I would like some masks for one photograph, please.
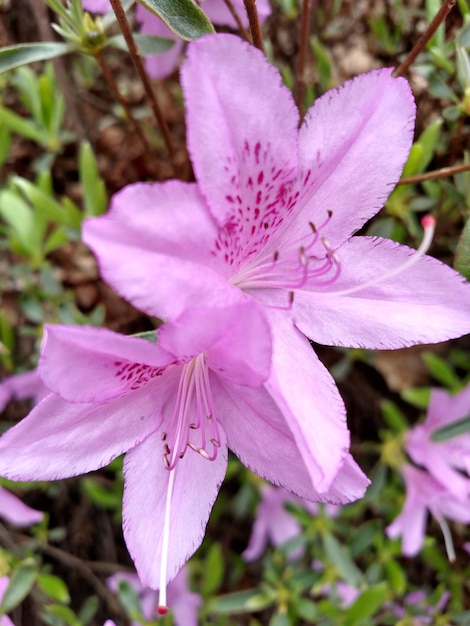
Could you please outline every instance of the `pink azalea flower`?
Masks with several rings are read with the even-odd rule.
[[[386,530],[389,537],[393,538],[402,536],[402,553],[407,556],[415,556],[420,550],[424,541],[427,512],[431,513],[441,527],[444,537],[449,558],[452,562],[455,558],[451,536],[445,518],[464,523],[470,522],[470,501],[463,502],[459,499],[447,488],[426,472],[413,466],[407,464],[402,467],[402,474],[406,487],[406,499],[401,513]]]
[[[7,588],[9,584],[9,579],[6,575],[0,578],[0,603],[2,600],[4,595]],[[2,615],[0,618],[0,626],[15,626],[11,620],[7,615]]]
[[[225,473],[227,461],[227,445],[259,474],[285,486],[305,498],[342,502],[362,495],[367,482],[348,456],[335,471],[335,479],[326,495],[321,495],[315,490],[310,466],[301,459],[300,447],[309,444],[298,440],[289,427],[284,413],[285,407],[265,383],[271,368],[271,336],[264,316],[252,300],[242,298],[229,307],[192,309],[158,330],[158,344],[138,338],[125,337],[104,329],[48,326],[39,366],[41,376],[52,392],[23,420],[0,437],[0,474],[15,480],[51,480],[75,475],[105,466],[118,455],[127,452],[124,465],[125,483],[123,510],[124,537],[144,586],[162,589],[164,606],[165,582],[173,578],[182,565],[200,544],[210,511]]]
[[[405,449],[415,463],[426,468],[433,477],[443,485],[458,498],[465,500],[470,496],[470,477],[461,473],[464,471],[470,474],[470,433],[466,433],[443,442],[434,442],[430,438],[434,431],[444,426],[468,416],[470,412],[470,384],[457,395],[450,395],[446,391],[438,389],[432,389],[427,417],[424,422],[413,427],[408,433]]]
[[[20,527],[33,525],[40,522],[44,516],[43,512],[35,510],[28,506],[21,500],[3,487],[0,485],[0,517],[4,519],[10,523]]]
[[[185,42],[169,29],[166,24],[139,3],[136,8],[136,18],[141,27],[140,32],[145,35],[153,35],[173,40],[174,44],[168,51],[161,54],[146,56],[144,62],[148,75],[158,79],[163,79],[175,71],[182,53]],[[202,0],[200,4],[202,9],[213,24],[238,29],[238,25],[223,0]],[[109,0],[82,0],[83,7],[90,12],[102,13],[112,10]],[[261,24],[271,14],[271,8],[268,0],[257,0],[256,6]],[[233,5],[244,26],[249,26],[243,0],[232,0]]]
[[[171,607],[174,618],[175,626],[197,626],[198,622],[198,609],[202,603],[202,598],[197,594],[192,592],[189,587],[188,580],[188,573],[187,569],[183,567],[168,586],[168,603]],[[145,618],[150,621],[155,619],[159,603],[158,598],[158,593],[154,590],[142,585],[137,575],[123,572],[119,572],[107,579],[107,585],[114,593],[118,592],[120,582],[124,581],[129,584],[138,595],[140,600],[142,613]],[[138,622],[132,622],[130,626],[138,626]]]
[[[262,556],[269,541],[274,547],[280,547],[288,541],[300,535],[301,531],[301,526],[294,516],[284,506],[289,503],[298,505],[306,509],[313,515],[318,514],[319,508],[318,504],[300,499],[284,489],[267,485],[263,485],[260,490],[261,500],[258,506],[255,520],[248,545],[242,555],[245,561],[253,561]],[[290,550],[289,557],[295,559],[301,557],[303,553],[303,547]],[[337,511],[337,506],[326,504],[328,514],[334,515]]]
[[[6,378],[0,382],[0,411],[3,411],[8,402],[14,399],[21,400],[31,399],[35,405],[46,396],[49,392],[39,375],[36,369],[31,371],[13,375]]]
[[[291,339],[293,324],[316,342],[349,347],[398,348],[415,343],[445,340],[470,331],[470,287],[456,271],[425,255],[400,274],[414,251],[385,239],[351,235],[376,213],[399,178],[412,141],[415,105],[407,82],[392,77],[390,68],[359,76],[316,100],[298,131],[298,113],[289,90],[281,82],[281,78],[260,51],[231,35],[214,35],[192,42],[182,70],[182,83],[186,101],[188,145],[198,183],[173,182],[129,185],[114,196],[108,215],[85,221],[85,240],[96,252],[104,278],[142,309],[168,320],[196,302],[224,301],[234,289],[243,291],[263,305],[272,322],[275,339],[275,359]]]

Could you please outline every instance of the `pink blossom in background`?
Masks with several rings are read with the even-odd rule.
[[[313,502],[309,502],[296,497],[292,493],[281,488],[268,485],[263,485],[260,490],[261,501],[258,506],[252,531],[248,545],[242,555],[245,561],[252,562],[263,555],[269,542],[275,547],[279,547],[301,534],[301,526],[295,517],[284,506],[289,503],[305,508],[313,515],[319,514],[319,505]],[[296,559],[303,555],[303,548],[300,546],[289,550],[289,558]],[[338,506],[326,504],[327,514],[336,515]]]
[[[426,420],[422,423],[416,425],[407,433],[405,450],[416,464],[426,468],[431,475],[457,497],[463,501],[468,500],[470,492],[470,433],[465,433],[442,442],[435,442],[431,440],[431,436],[434,431],[470,415],[470,384],[457,394],[453,396],[444,390],[432,389]]]
[[[435,624],[436,621],[434,616],[444,610],[450,599],[451,595],[447,590],[443,592],[438,602],[434,605],[430,605],[425,590],[417,590],[407,594],[403,600],[403,606],[394,604],[392,608],[397,618],[401,620],[408,617],[413,620],[405,622],[413,626],[419,626],[431,624]]]
[[[52,392],[23,420],[0,437],[0,474],[15,480],[52,480],[75,475],[103,467],[120,454],[127,452],[124,465],[125,485],[123,507],[124,536],[142,583],[153,588],[164,588],[202,541],[207,520],[226,470],[228,445],[257,473],[311,500],[349,501],[363,495],[367,481],[349,457],[330,470],[334,476],[327,493],[316,491],[310,466],[302,460],[300,446],[309,448],[311,442],[295,438],[288,425],[289,408],[278,403],[273,389],[265,386],[271,367],[271,334],[263,314],[253,301],[239,296],[235,290],[237,297],[232,306],[192,309],[158,330],[158,344],[143,339],[122,336],[104,329],[54,326],[47,327],[39,365],[40,374]],[[313,430],[305,435],[313,440],[318,436]]]
[[[152,55],[144,57],[144,64],[149,75],[157,79],[162,79],[173,73],[177,68],[185,42],[180,38],[160,19],[141,5],[137,3],[135,15],[140,27],[141,34],[157,36],[173,40],[174,44],[169,51],[156,55]],[[214,25],[227,26],[238,30],[238,25],[223,0],[201,0],[200,5],[204,12]],[[103,13],[112,10],[109,0],[82,0],[83,7],[90,12]],[[271,8],[268,0],[257,0],[256,6],[261,25],[271,13]],[[243,0],[232,0],[233,5],[244,26],[248,28],[248,21]]]
[[[0,411],[3,411],[8,402],[12,400],[24,400],[31,399],[34,405],[40,402],[49,392],[38,374],[37,369],[32,371],[16,374],[3,379],[0,383]]]
[[[0,603],[2,600],[5,592],[9,584],[9,579],[6,575],[0,578]],[[0,618],[0,626],[15,626],[11,620],[7,615],[2,615]]]
[[[401,469],[406,488],[406,498],[402,511],[386,529],[387,535],[391,538],[402,536],[402,553],[407,556],[415,556],[421,550],[424,540],[428,510],[439,524],[443,532],[449,559],[454,561],[453,546],[449,530],[445,518],[464,523],[470,522],[470,499],[463,501],[455,496],[448,486],[444,486],[428,473],[409,464],[405,464]]]
[[[33,525],[40,522],[44,516],[43,512],[35,510],[23,503],[23,501],[0,485],[0,517],[10,523],[20,527]]]
[[[168,586],[168,603],[171,607],[174,619],[175,626],[198,626],[198,609],[202,603],[202,598],[197,594],[192,592],[189,587],[188,580],[188,571],[184,566]],[[157,612],[158,602],[158,593],[154,590],[142,585],[137,575],[124,572],[119,572],[107,579],[107,584],[110,590],[117,594],[119,587],[119,583],[123,581],[130,585],[139,597],[143,616],[149,621],[153,620],[158,616]],[[138,622],[131,622],[131,626],[140,626]]]

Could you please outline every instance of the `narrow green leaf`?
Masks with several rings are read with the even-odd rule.
[[[201,592],[203,596],[208,596],[216,591],[219,587],[221,585],[224,573],[224,561],[220,545],[218,543],[214,543],[211,547],[206,557],[204,565],[204,575],[201,587]]]
[[[349,608],[345,611],[344,618],[344,626],[353,626],[366,618],[370,617],[375,614],[376,611],[382,607],[387,597],[387,584],[383,582],[363,592]]]
[[[470,219],[468,219],[460,236],[457,246],[455,256],[454,268],[464,276],[468,280],[470,280]]]
[[[26,138],[41,144],[45,141],[45,136],[36,126],[31,120],[22,117],[4,107],[0,106],[0,122],[3,122],[10,130],[19,134]]]
[[[35,255],[37,242],[35,235],[35,229],[33,213],[28,205],[16,194],[9,190],[4,190],[0,192],[0,216],[10,227],[23,248],[30,254]]]
[[[83,189],[85,214],[88,216],[97,216],[102,214],[106,210],[107,204],[107,197],[105,184],[99,175],[97,162],[91,146],[88,142],[85,141],[80,144],[79,155],[79,175]]]
[[[157,36],[134,33],[133,36],[139,51],[142,56],[148,56],[160,54],[170,49],[174,44],[173,40],[166,38]],[[128,47],[123,36],[121,35],[116,35],[109,38],[106,45],[122,50],[127,51]]]
[[[214,28],[208,17],[204,13],[194,1],[190,0],[138,0],[138,2],[165,22],[170,29],[183,39],[190,41],[197,39],[206,34],[210,34],[215,32]]]
[[[459,420],[457,420],[438,429],[433,432],[430,439],[435,442],[443,442],[466,433],[470,431],[470,415]]]
[[[33,562],[25,562],[15,569],[11,577],[0,606],[0,612],[8,613],[18,606],[29,593],[35,582],[37,575],[37,565]]]
[[[209,609],[210,613],[223,614],[246,613],[260,611],[273,604],[275,599],[269,596],[257,589],[252,589],[223,595],[215,598],[209,603]]]
[[[451,366],[445,359],[432,352],[425,352],[421,355],[430,374],[439,382],[452,390],[457,390],[461,385],[460,380]]]
[[[60,42],[46,42],[42,43],[20,44],[0,49],[0,73],[34,62],[54,58],[70,52],[71,48],[68,44]]]
[[[46,573],[40,573],[38,577],[38,584],[42,591],[51,598],[60,603],[67,604],[70,602],[70,595],[66,585],[62,579],[54,575]]]
[[[328,533],[323,536],[324,548],[331,563],[335,566],[338,573],[347,583],[354,587],[359,587],[362,580],[362,573],[352,559],[347,549],[339,543],[337,539],[332,535]]]

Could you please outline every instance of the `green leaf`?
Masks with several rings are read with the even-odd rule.
[[[35,582],[37,575],[37,564],[29,560],[22,563],[18,568],[14,570],[10,578],[9,584],[3,597],[0,607],[0,612],[8,613],[18,606],[29,593]]]
[[[105,212],[107,205],[107,197],[105,185],[99,174],[97,162],[91,146],[89,142],[85,141],[80,144],[79,155],[79,175],[83,189],[85,214],[88,216],[98,216]]]
[[[46,137],[30,119],[26,119],[22,117],[2,106],[0,106],[0,121],[11,130],[25,137],[41,144],[46,141]]]
[[[71,51],[71,47],[67,44],[60,42],[46,42],[42,43],[20,44],[0,49],[0,73],[34,62],[53,58],[67,53]]]
[[[138,0],[138,2],[161,19],[174,32],[181,38],[189,41],[197,39],[206,34],[215,33],[214,27],[208,18],[195,2],[191,0]]]
[[[359,587],[362,581],[362,573],[352,559],[347,549],[339,543],[337,539],[333,535],[328,533],[323,536],[323,540],[325,551],[331,563],[335,566],[338,573],[348,584],[354,587]]]
[[[470,431],[470,415],[463,418],[455,421],[440,428],[434,431],[431,435],[430,439],[435,442],[443,442],[466,433]]]
[[[203,570],[204,571],[204,575],[201,587],[201,591],[204,596],[207,596],[215,592],[219,587],[221,585],[224,573],[224,561],[220,545],[218,543],[214,543],[211,547],[206,557]]]
[[[457,245],[455,256],[454,268],[464,276],[468,280],[470,280],[470,219],[468,219],[464,227]]]
[[[430,395],[430,391],[431,391],[429,387],[417,387],[403,390],[400,395],[401,395],[402,399],[419,409],[426,409],[429,403]]]
[[[173,40],[167,38],[150,35],[145,35],[137,33],[133,33],[134,40],[141,55],[144,56],[148,56],[160,54],[169,50],[175,43]],[[106,45],[125,51],[128,51],[127,43],[122,35],[116,35],[109,38]]]
[[[69,607],[58,604],[50,604],[42,609],[41,613],[41,617],[47,624],[58,624],[70,626],[82,626],[80,621],[75,614]],[[51,618],[58,618],[52,622]]]
[[[37,231],[33,213],[30,207],[16,194],[9,190],[4,190],[0,192],[0,215],[6,223],[8,223],[17,239],[26,253],[33,256],[39,252],[40,246],[39,240],[41,239],[42,233]]]
[[[79,212],[71,211],[69,207],[65,208],[48,194],[43,192],[41,189],[29,181],[18,176],[14,176],[12,179],[15,185],[21,190],[31,203],[36,210],[49,220],[75,229],[79,229],[82,221],[82,216]]]
[[[45,573],[40,573],[37,582],[42,591],[51,598],[60,603],[67,604],[70,602],[70,595],[67,587],[63,580],[60,578],[51,574]]]
[[[245,613],[260,611],[266,608],[274,603],[275,599],[269,596],[257,589],[253,589],[227,594],[214,598],[209,604],[208,609],[210,613],[222,614]]]
[[[421,355],[430,374],[438,381],[452,390],[456,390],[460,388],[461,385],[460,380],[450,365],[442,358],[431,352],[425,352]]]
[[[354,626],[362,620],[375,614],[375,612],[383,606],[387,596],[387,584],[383,582],[363,592],[349,608],[344,612],[344,626]]]

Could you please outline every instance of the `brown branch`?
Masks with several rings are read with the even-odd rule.
[[[243,23],[231,0],[224,0],[225,3],[228,9],[235,21],[240,32],[242,36],[247,42],[252,43],[250,36]]]
[[[304,107],[304,100],[306,81],[305,72],[310,30],[310,21],[312,4],[312,0],[302,0],[301,25],[300,41],[299,60],[297,70],[297,79],[296,83],[297,89],[297,103],[301,118],[303,117]]]
[[[457,0],[445,0],[440,9],[432,21],[423,35],[419,38],[417,42],[405,59],[393,72],[393,76],[396,77],[404,75],[416,58],[425,47],[436,31],[439,26],[443,23],[447,16],[455,5]]]
[[[162,133],[166,147],[173,165],[173,169],[176,171],[176,167],[174,159],[174,151],[169,131],[145,69],[128,21],[125,13],[122,7],[120,0],[110,0],[113,9],[127,45],[129,52],[143,85],[148,98],[157,123]]]
[[[264,50],[258,14],[256,6],[256,0],[244,0],[244,3],[247,14],[251,32],[254,46],[263,52]]]
[[[426,173],[402,178],[397,184],[401,185],[408,184],[412,184],[419,183],[424,181],[437,179],[444,178],[460,173],[470,171],[470,164],[465,164],[463,165],[451,166],[432,171]]]
[[[114,98],[123,108],[129,121],[131,123],[134,130],[139,137],[147,153],[151,153],[151,149],[140,126],[135,118],[127,101],[123,97],[120,92],[112,72],[105,61],[101,51],[100,51],[95,54],[95,58],[111,91]]]

